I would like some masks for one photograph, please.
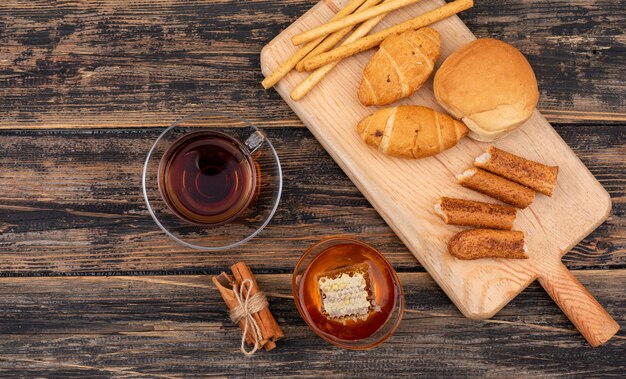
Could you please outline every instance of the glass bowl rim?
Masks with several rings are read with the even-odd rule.
[[[368,350],[377,347],[391,337],[399,327],[402,320],[405,309],[405,305],[404,290],[398,274],[391,263],[380,251],[369,244],[350,236],[345,236],[340,235],[325,238],[315,243],[308,248],[299,259],[294,268],[292,276],[292,292],[296,306],[301,317],[312,331],[320,337],[330,343],[336,346],[352,350]],[[329,247],[335,246],[343,242],[346,243],[353,243],[367,248],[371,250],[382,259],[385,264],[391,269],[392,278],[399,290],[398,294],[400,301],[397,318],[389,331],[375,341],[362,345],[351,345],[350,342],[357,343],[360,341],[349,341],[348,343],[338,340],[331,339],[324,335],[319,333],[315,327],[307,320],[299,300],[297,281],[297,275],[305,259],[316,249],[325,244],[330,244]],[[390,317],[381,327],[392,321]],[[328,249],[325,249],[317,253],[320,253]]]
[[[252,233],[246,237],[240,240],[227,245],[214,247],[200,246],[185,241],[170,232],[159,220],[151,206],[147,192],[146,180],[149,162],[158,143],[173,129],[178,127],[183,123],[188,120],[205,116],[218,115],[235,119],[241,122],[248,127],[259,130],[259,128],[241,117],[236,116],[227,112],[215,111],[208,111],[190,114],[177,120],[163,131],[153,143],[145,159],[142,174],[142,193],[149,213],[156,224],[167,235],[178,243],[193,249],[203,251],[224,251],[241,245],[247,242],[259,234],[269,223],[272,219],[280,203],[282,197],[283,181],[283,175],[282,168],[279,157],[274,147],[269,138],[266,138],[263,144],[269,147],[276,162],[278,173],[278,185],[276,201],[270,213],[264,222]],[[201,129],[211,129],[206,127]]]

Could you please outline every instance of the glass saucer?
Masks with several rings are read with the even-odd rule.
[[[208,112],[191,115],[178,121],[164,131],[157,139],[151,148],[145,161],[142,178],[142,189],[148,210],[157,225],[169,236],[182,245],[199,250],[214,251],[230,249],[246,242],[258,234],[270,221],[278,206],[282,190],[282,174],[280,162],[276,152],[268,137],[251,155],[257,170],[258,189],[253,200],[243,212],[233,220],[219,225],[195,224],[183,219],[173,212],[163,199],[159,190],[159,173],[161,160],[172,144],[185,134],[205,130],[227,134],[243,143],[250,136],[260,130],[242,119],[230,114],[219,112]]]

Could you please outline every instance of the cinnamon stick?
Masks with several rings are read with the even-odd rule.
[[[262,342],[259,346],[265,346],[267,351],[271,350],[275,346],[274,342],[284,336],[282,329],[281,329],[271,313],[268,307],[267,307],[256,313],[253,316],[261,328]],[[239,262],[232,266],[231,269],[235,278],[240,285],[245,279],[250,279],[252,283],[252,288],[249,296],[253,296],[260,291],[258,284],[251,271],[245,262]],[[247,292],[249,284],[245,283],[246,290]],[[273,342],[267,346],[268,341]]]
[[[261,291],[256,280],[248,266],[243,262],[239,262],[231,267],[233,277],[223,272],[218,276],[211,277],[213,282],[222,296],[229,310],[232,310],[240,306],[234,294],[233,290],[235,286],[241,287],[243,282],[248,279],[251,281],[244,284],[244,294],[250,289],[250,297]],[[264,348],[268,351],[276,347],[275,341],[276,341],[285,335],[271,313],[267,306],[258,312],[251,315],[258,325],[261,332],[261,340],[257,342],[259,349]],[[249,326],[245,338],[247,345],[254,345],[255,338],[254,329]],[[240,330],[245,330],[246,319],[241,319],[239,322]]]
[[[233,292],[233,286],[236,282],[232,277],[224,272],[222,272],[218,277],[212,277],[212,281],[217,288],[226,304],[228,309],[231,310],[239,306],[239,304],[236,299]],[[246,343],[249,345],[253,345],[254,343],[253,331],[250,327],[246,336]],[[243,333],[245,326],[245,320],[239,320],[239,325],[242,332]]]

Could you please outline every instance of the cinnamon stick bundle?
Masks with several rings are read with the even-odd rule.
[[[232,311],[241,305],[237,299],[234,288],[244,286],[244,293],[249,293],[250,298],[261,291],[249,267],[243,262],[239,262],[231,266],[232,276],[224,272],[217,276],[212,277],[213,282],[217,288],[225,302],[229,310]],[[259,327],[261,337],[258,343],[258,349],[264,348],[268,351],[276,347],[276,341],[285,335],[271,313],[268,307],[265,307],[257,312],[252,314],[252,317]],[[255,328],[248,326],[246,335],[244,335],[247,345],[255,345]],[[243,334],[247,320],[246,319],[243,318],[238,322]]]

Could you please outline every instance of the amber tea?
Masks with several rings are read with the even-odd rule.
[[[159,172],[159,190],[168,207],[179,217],[191,223],[206,225],[217,225],[233,220],[247,208],[252,200],[257,186],[257,172],[251,156],[251,149],[234,138],[224,133],[211,131],[199,131],[184,135],[174,142],[164,155],[160,163]]]

